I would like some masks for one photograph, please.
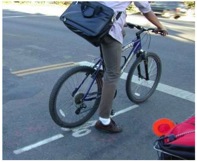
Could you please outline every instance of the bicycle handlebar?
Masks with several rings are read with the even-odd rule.
[[[139,30],[148,31],[154,31],[156,29],[154,28],[146,28],[139,25],[134,24],[130,23],[125,24],[130,28],[134,28],[134,27]]]
[[[140,33],[141,34],[145,31],[151,31],[155,33],[155,34],[159,34],[163,36],[165,36],[169,33],[165,30],[162,30],[154,28],[146,28],[139,25],[137,25],[130,23],[128,23],[128,22],[124,25],[130,28],[135,28],[139,30],[140,31],[135,34],[139,37],[140,37]]]
[[[130,23],[126,23],[126,27],[127,26],[132,29],[135,28],[139,30],[140,31],[135,34],[139,35],[145,31],[150,31],[154,32],[155,30],[155,28],[146,28],[139,25],[134,24]]]

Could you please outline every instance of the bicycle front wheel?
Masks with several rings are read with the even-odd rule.
[[[70,70],[67,72],[58,80],[53,89],[50,96],[49,105],[50,114],[55,123],[62,127],[70,128],[79,126],[80,125],[84,123],[93,116],[93,115],[97,109],[100,102],[100,98],[102,86],[102,77],[99,77],[99,75],[93,75],[95,74],[95,70],[91,67],[79,66],[80,67],[75,67]]]
[[[161,62],[159,57],[154,53],[146,53],[144,57],[144,55],[138,57],[134,63],[129,71],[127,78],[126,85],[126,92],[128,97],[132,102],[137,103],[141,103],[146,101],[154,92],[160,80],[162,68]]]

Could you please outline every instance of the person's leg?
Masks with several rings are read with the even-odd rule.
[[[99,107],[99,116],[103,118],[109,118],[111,112],[113,100],[115,93],[117,85],[120,75],[120,71],[121,53],[122,47],[121,43],[120,43],[109,36],[106,36],[101,46],[103,55],[103,57],[105,64],[105,70],[103,82],[103,86],[101,100]]]
[[[112,111],[112,105],[117,85],[120,75],[120,68],[121,58],[122,44],[115,40],[111,37],[110,36],[106,36],[101,46],[103,57],[105,64],[105,71],[103,81],[103,85],[101,99],[99,107],[99,122],[97,122],[96,127],[97,128],[102,130],[102,129],[112,133],[117,133],[121,131],[121,129],[120,128],[116,126],[115,122],[110,119],[111,109]],[[105,125],[108,125],[111,124],[109,127],[105,127]]]

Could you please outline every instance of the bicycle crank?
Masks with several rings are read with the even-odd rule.
[[[75,112],[77,115],[80,114],[80,113],[82,109],[87,107],[83,101],[84,94],[83,93],[79,93],[74,96],[74,100],[76,107],[77,108]]]

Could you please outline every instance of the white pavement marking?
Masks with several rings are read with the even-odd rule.
[[[138,107],[138,105],[133,105],[133,106],[126,108],[117,112],[114,113],[116,114],[112,117],[117,116],[121,114],[125,113]]]
[[[62,134],[58,134],[53,136],[38,142],[24,147],[13,151],[14,154],[18,154],[17,155],[27,151],[29,151],[40,146],[44,145],[59,139],[64,137],[64,135]],[[115,115],[113,117],[127,112],[133,110],[133,109],[138,107],[138,105],[133,105],[133,106],[126,108],[115,113]],[[95,121],[89,121],[89,123],[95,123]],[[83,128],[83,124],[82,126],[78,127],[83,131],[81,128]],[[71,129],[64,129],[67,131],[73,130]],[[88,127],[91,127],[95,124],[92,124]],[[87,132],[88,133],[84,135],[86,135],[90,133],[90,132],[91,131]],[[72,129],[76,131],[77,128]],[[86,127],[85,125],[84,127]]]
[[[172,95],[176,97],[178,97],[182,99],[189,100],[187,101],[195,102],[195,94],[181,89],[170,86],[160,83],[158,84],[157,90],[167,94]],[[13,151],[15,155],[16,154],[20,154],[24,152],[28,151],[43,145],[59,139],[64,137],[64,135],[60,134],[58,134],[54,136],[43,140],[36,143]],[[117,116],[121,114],[125,113],[138,107],[138,105],[133,105],[133,106],[126,108],[117,112],[116,112],[114,116]],[[83,66],[91,66],[94,64],[86,61],[83,61],[76,64]],[[123,73],[120,78],[126,80],[128,74],[127,73]],[[68,130],[70,130],[69,128]]]
[[[14,74],[18,76],[22,76],[27,75],[34,74],[36,73],[49,71],[63,68],[76,65],[85,66],[91,66],[91,68],[94,64],[90,62],[86,61],[82,61],[77,63],[71,62],[64,63],[62,64],[58,64],[47,66],[36,68],[35,68],[24,70],[12,72],[12,74]],[[173,96],[177,97],[193,102],[195,102],[195,94],[191,92],[174,87],[170,86],[160,83],[159,82],[157,89],[159,91]],[[121,79],[122,79],[126,80],[128,73],[125,73],[125,72],[121,75]]]
[[[181,89],[166,85],[165,84],[159,83],[157,89],[155,90],[157,90],[164,93],[177,97],[183,99],[193,102],[195,102],[195,94],[188,91],[183,90]],[[123,73],[121,76],[121,80],[122,79],[126,80],[128,74],[127,73]]]
[[[157,89],[155,90],[157,90],[164,93],[177,97],[183,99],[193,102],[195,102],[195,94],[191,92],[184,90],[174,87],[160,83],[159,82]],[[93,66],[94,64],[90,62],[84,61],[80,62],[79,61],[79,65],[84,66]],[[128,73],[125,73],[125,72],[121,75],[121,79],[126,80],[127,78]]]
[[[21,154],[22,153],[33,149],[46,144],[54,141],[64,137],[64,135],[60,134],[58,134],[56,135],[46,139],[30,145],[19,149],[13,151],[15,155],[16,154]]]
[[[24,16],[5,16],[1,17],[4,19],[17,18],[31,17],[36,17],[45,16],[43,15],[27,15],[29,16],[26,15]]]

